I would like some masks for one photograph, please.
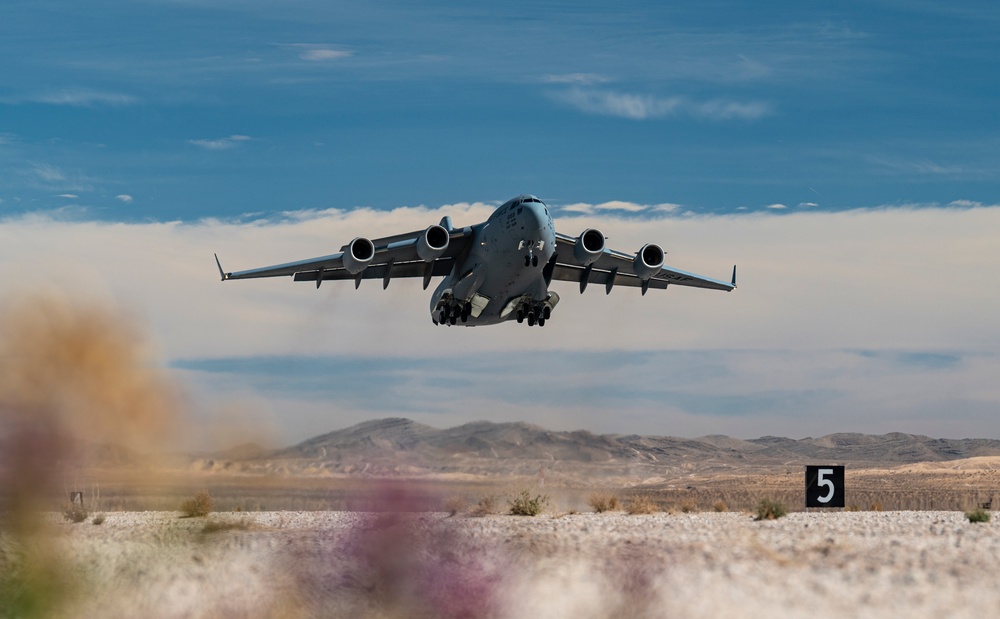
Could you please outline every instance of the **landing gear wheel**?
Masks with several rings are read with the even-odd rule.
[[[545,319],[544,317],[540,317],[537,324],[541,327],[545,325]]]
[[[538,259],[537,255],[535,255],[531,257],[531,263],[533,267],[537,267],[538,265]]]
[[[535,314],[533,313],[529,313],[527,317],[528,326],[534,326],[535,324]]]
[[[446,322],[448,317],[447,316],[447,312],[445,308],[442,308],[439,314],[439,318],[438,322],[442,324]]]
[[[530,266],[530,256],[526,255],[524,261],[524,266],[526,267]]]
[[[518,323],[523,323],[525,317],[523,311],[519,309],[516,314],[516,319]]]
[[[547,320],[551,317],[551,310],[548,306],[544,306],[542,314],[543,318]]]

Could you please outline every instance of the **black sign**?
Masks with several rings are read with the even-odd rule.
[[[810,465],[805,467],[806,507],[836,507],[841,508],[845,507],[845,499],[844,466],[822,466]]]

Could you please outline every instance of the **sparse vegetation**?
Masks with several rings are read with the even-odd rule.
[[[875,501],[870,504],[869,511],[878,512],[883,512],[883,504],[879,501]]]
[[[785,516],[787,514],[787,510],[785,506],[779,502],[766,498],[761,500],[758,504],[756,512],[755,520],[759,521],[764,520],[775,520]]]
[[[480,517],[496,513],[498,500],[497,495],[490,494],[482,497],[472,511],[472,515]]]
[[[549,497],[546,495],[538,495],[532,498],[527,490],[523,490],[518,496],[508,502],[509,512],[512,515],[527,516],[536,516],[542,512],[549,503]]]
[[[661,510],[659,507],[649,496],[641,495],[630,498],[625,507],[627,513],[631,515],[642,515],[655,513]]]
[[[698,511],[698,506],[696,501],[688,499],[681,502],[679,508],[682,513],[692,513]]]
[[[618,497],[612,494],[595,492],[591,494],[588,500],[589,506],[597,513],[601,513],[609,511],[617,511],[621,509],[621,505]]]
[[[193,499],[186,500],[181,504],[180,509],[184,517],[203,517],[208,515],[212,510],[212,498],[207,490],[202,490],[197,492]]]
[[[967,512],[964,514],[970,523],[986,523],[990,521],[990,512],[982,508],[977,508]]]
[[[92,521],[91,521],[93,525],[102,525],[105,521],[105,516],[102,512],[102,514],[98,514],[93,517]]]
[[[456,495],[446,498],[444,501],[444,509],[448,512],[450,516],[455,516],[456,514],[463,513],[469,510],[469,501],[463,496]]]
[[[75,523],[81,523],[89,516],[88,512],[81,503],[68,503],[62,512],[65,520]]]
[[[720,513],[728,511],[728,505],[721,499],[716,501],[713,505],[713,510]]]

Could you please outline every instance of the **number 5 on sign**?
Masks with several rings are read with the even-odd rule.
[[[834,507],[843,508],[845,504],[844,473],[844,466],[823,466],[807,465],[805,474],[806,496],[806,507]]]

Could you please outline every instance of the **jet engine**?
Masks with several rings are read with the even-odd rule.
[[[585,266],[594,263],[601,255],[605,249],[605,237],[602,232],[596,229],[590,228],[581,233],[574,246],[574,256],[578,262]]]
[[[443,227],[439,225],[432,225],[427,228],[423,234],[418,237],[416,245],[416,251],[421,260],[425,262],[432,262],[442,255],[449,245],[450,235],[448,231]]]
[[[633,271],[641,280],[646,280],[656,275],[662,269],[664,262],[664,252],[660,246],[651,243],[645,245],[637,252],[633,262]]]
[[[344,249],[342,260],[346,271],[352,275],[356,275],[361,272],[372,262],[375,252],[375,247],[371,240],[363,237],[358,237],[351,241]]]

